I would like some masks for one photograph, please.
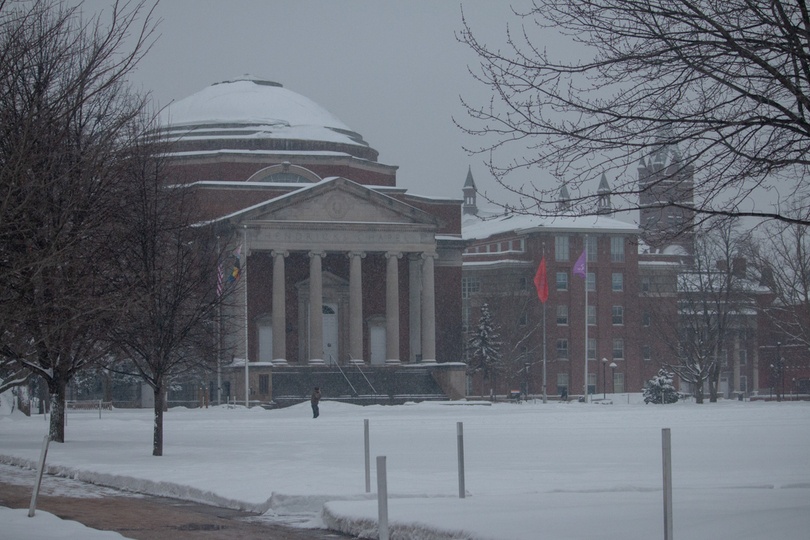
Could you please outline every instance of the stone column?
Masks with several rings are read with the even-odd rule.
[[[399,291],[398,260],[402,257],[402,253],[398,252],[386,252],[387,261],[386,284],[386,364],[400,364],[399,351]]]
[[[422,284],[422,363],[436,364],[436,348],[435,307],[435,294],[434,261],[438,255],[434,253],[423,253]]]
[[[319,251],[309,251],[310,263],[310,274],[309,333],[309,364],[324,364],[323,353],[323,316],[322,307],[323,303],[322,282],[322,259],[326,253]]]
[[[363,364],[363,320],[362,297],[362,269],[361,260],[365,257],[365,253],[361,252],[349,252],[348,256],[350,260],[349,306],[349,341],[350,363]]]
[[[285,274],[285,258],[290,252],[274,250],[271,253],[274,263],[273,267],[272,298],[272,326],[273,330],[272,359],[274,364],[286,365],[286,297]]]
[[[419,254],[411,254],[408,256],[409,268],[409,347],[410,351],[409,362],[421,361],[422,352],[421,335],[421,258]]]

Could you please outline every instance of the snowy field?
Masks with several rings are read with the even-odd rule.
[[[377,509],[376,494],[365,494],[363,420],[370,420],[372,467],[376,456],[387,455],[389,506],[392,538],[532,540],[597,539],[646,540],[663,537],[661,428],[672,429],[674,537],[693,540],[784,538],[809,538],[810,530],[810,403],[747,403],[732,401],[701,405],[686,403],[665,406],[619,403],[607,405],[573,403],[472,405],[441,403],[362,407],[322,401],[320,418],[313,421],[308,403],[277,411],[224,407],[198,410],[172,409],[165,416],[164,457],[151,457],[152,416],[149,410],[124,410],[68,413],[65,444],[50,444],[48,471],[99,484],[264,512],[268,518],[309,527],[325,526],[375,538]],[[42,417],[0,415],[0,462],[35,467],[47,426]],[[464,424],[467,499],[458,499],[456,425]],[[46,526],[53,517],[46,514],[27,523]],[[11,524],[9,510],[1,510],[0,521]],[[23,510],[14,522],[27,519]],[[377,489],[372,468],[372,491]]]

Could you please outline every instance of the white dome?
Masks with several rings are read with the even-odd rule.
[[[236,80],[217,83],[170,105],[161,112],[161,122],[170,134],[184,139],[273,138],[331,142],[367,146],[361,135],[356,133],[326,110],[308,98],[284,88],[278,83],[261,80],[247,75]]]

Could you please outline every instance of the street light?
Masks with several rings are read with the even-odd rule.
[[[616,363],[611,361],[610,366],[612,370],[612,380],[613,378],[612,385],[612,393],[616,394],[615,393],[615,368],[618,367]]]
[[[607,359],[603,357],[602,361],[603,363],[603,399],[606,399],[606,375]]]

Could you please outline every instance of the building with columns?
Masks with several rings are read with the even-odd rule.
[[[305,399],[314,386],[321,386],[325,397],[361,401],[462,398],[464,366],[461,361],[461,200],[414,195],[396,185],[396,167],[377,162],[378,153],[359,135],[314,102],[275,83],[248,76],[216,84],[167,107],[163,120],[173,145],[169,163],[176,179],[194,185],[202,219],[217,221],[225,251],[238,255],[242,277],[225,286],[229,301],[222,318],[222,393],[243,402],[247,383],[250,403],[283,404]]]

